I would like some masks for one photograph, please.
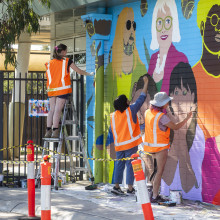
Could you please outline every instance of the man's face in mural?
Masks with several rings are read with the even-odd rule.
[[[161,10],[158,11],[156,23],[157,36],[157,40],[159,44],[160,47],[165,47],[170,45],[172,41],[172,34],[173,28],[172,21],[173,19],[171,15],[171,12],[168,6],[166,4],[164,8],[165,12],[165,13]]]
[[[204,38],[204,42],[208,48],[212,52],[216,52],[220,51],[220,6],[216,5],[214,5],[209,12],[205,23],[205,27],[202,26],[204,25],[202,22],[201,27],[201,34],[203,34]],[[204,33],[202,33],[202,29],[204,29]]]
[[[124,52],[125,54],[130,56],[133,53],[135,40],[136,23],[134,20],[134,16],[132,12],[129,12],[127,15],[127,19],[124,26],[123,42],[124,44]]]
[[[175,88],[174,93],[169,94],[173,97],[173,99],[171,103],[172,108],[173,108],[175,120],[177,122],[184,119],[185,118],[187,113],[191,111],[195,111],[196,109],[196,103],[195,105],[194,100],[195,96],[193,92],[192,94],[190,90],[188,87],[188,91],[183,85],[181,81],[181,89],[177,87]],[[187,123],[189,125],[191,121],[190,119]]]

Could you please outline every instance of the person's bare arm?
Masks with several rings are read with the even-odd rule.
[[[71,68],[79,74],[84,75],[94,75],[94,73],[93,72],[89,73],[79,68],[73,63],[70,65]]]
[[[147,94],[148,83],[148,79],[147,76],[145,76],[143,77],[144,85],[142,92],[145,92],[143,93]]]
[[[183,120],[181,122],[175,123],[171,121],[168,123],[164,125],[170,128],[170,129],[177,130],[181,128],[191,117],[192,116],[192,112],[191,110],[188,114],[187,112],[187,117]]]

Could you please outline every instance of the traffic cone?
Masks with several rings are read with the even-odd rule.
[[[140,201],[142,208],[145,220],[154,220],[153,212],[152,209],[149,197],[148,190],[146,184],[145,176],[142,168],[141,159],[137,159],[139,156],[139,154],[134,154],[130,157],[135,159],[131,162],[133,168],[135,180],[136,180],[138,197]]]

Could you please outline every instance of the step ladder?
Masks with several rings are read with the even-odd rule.
[[[58,177],[60,166],[61,153],[62,145],[64,142],[68,153],[70,161],[70,175],[72,178],[72,182],[76,181],[75,175],[76,177],[76,172],[87,172],[91,181],[93,185],[94,183],[94,178],[92,172],[85,149],[84,140],[80,130],[79,122],[77,116],[76,110],[72,98],[66,100],[64,107],[61,125],[60,130],[59,138],[43,138],[44,142],[44,148],[42,152],[42,159],[49,146],[50,143],[58,143],[57,150],[57,152],[54,157],[55,157],[55,163],[54,172],[52,172],[52,177],[54,181],[54,189],[58,191]],[[85,167],[76,167],[74,166],[73,157],[76,156],[82,156],[85,163]],[[71,142],[75,142],[75,144],[78,140],[81,152],[72,151],[71,148]],[[68,134],[68,126],[70,131],[69,133],[73,133],[73,126],[74,124],[76,128],[76,132],[77,136],[71,135]],[[40,176],[40,169],[38,169],[35,181],[35,184],[37,184],[39,180]]]

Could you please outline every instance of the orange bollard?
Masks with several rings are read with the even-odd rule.
[[[31,217],[35,217],[35,178],[34,173],[35,175],[34,168],[34,162],[33,164],[34,158],[34,149],[33,142],[34,141],[30,140],[26,143],[28,143],[27,148],[27,161],[32,163],[28,163],[27,166],[27,178],[28,196],[28,216]]]
[[[140,200],[145,220],[154,220],[153,212],[152,209],[151,205],[147,188],[145,178],[145,176],[142,168],[141,159],[137,159],[139,156],[139,154],[134,154],[130,157],[135,159],[131,162],[133,167],[134,175],[137,185],[137,189],[138,197]]]
[[[44,162],[41,163],[41,220],[51,220],[51,163],[49,162],[50,156],[51,155],[47,155],[43,157]]]

